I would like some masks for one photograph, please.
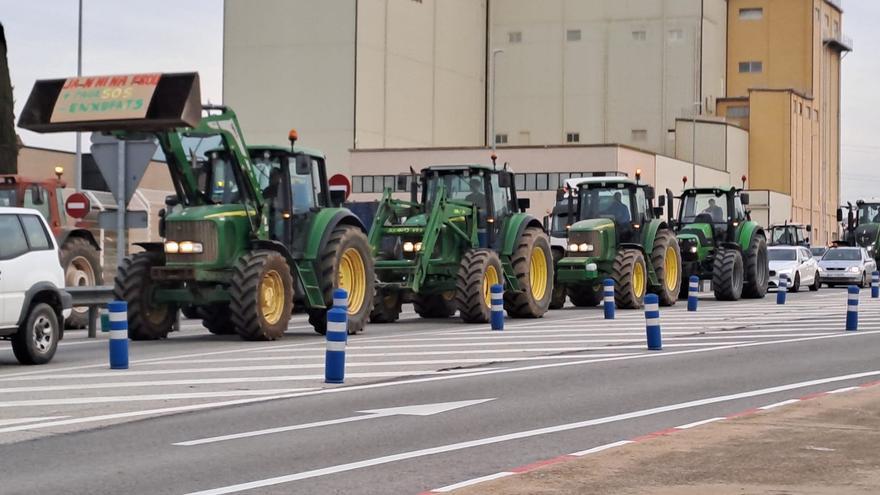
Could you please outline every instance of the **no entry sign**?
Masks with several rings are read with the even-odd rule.
[[[328,181],[331,192],[332,191],[345,190],[345,197],[347,200],[351,192],[351,183],[347,176],[340,174],[334,174]]]
[[[65,205],[65,209],[68,215],[74,218],[80,219],[85,217],[90,210],[90,202],[88,198],[84,193],[76,192],[67,198]]]

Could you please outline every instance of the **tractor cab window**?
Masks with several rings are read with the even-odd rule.
[[[858,223],[880,223],[880,204],[861,204],[858,209]]]
[[[790,245],[800,244],[805,242],[804,236],[802,230],[793,226],[780,226],[771,228],[771,244]]]
[[[35,209],[40,212],[43,217],[48,220],[51,220],[50,210],[50,206],[48,197],[48,193],[44,187],[35,184],[24,190],[23,207]]]
[[[491,183],[494,207],[495,211],[494,214],[495,218],[506,218],[511,212],[511,202],[510,187],[501,187],[499,183],[499,174],[491,174]]]
[[[198,171],[200,191],[205,199],[212,204],[229,204],[240,203],[242,200],[239,186],[232,167],[232,163],[224,156],[219,153],[212,153],[209,160]]]
[[[688,194],[683,200],[681,219],[682,223],[705,223],[722,224],[726,223],[728,218],[727,203],[725,196],[722,194],[701,193],[697,194]]]
[[[453,173],[433,173],[427,178],[426,199],[428,205],[432,204],[435,198],[441,184],[445,189],[447,198],[453,200],[460,200],[470,202],[477,206],[482,214],[485,212],[487,203],[485,183],[482,174],[472,174],[468,173],[462,174],[460,170]]]
[[[635,202],[633,206],[635,211],[635,220],[640,224],[646,220],[651,218],[652,214],[650,210],[646,211],[647,200],[644,188],[640,187],[636,189],[635,196]]]
[[[745,209],[742,203],[741,197],[738,194],[734,199],[734,206],[735,210],[734,215],[734,219],[737,221],[746,221],[746,214]]]
[[[17,206],[17,192],[15,188],[4,188],[0,189],[0,207],[13,207]]]
[[[609,186],[580,187],[579,200],[580,209],[579,220],[584,220],[600,218],[609,218],[619,225],[629,225],[632,221],[632,192],[623,184],[613,184]]]

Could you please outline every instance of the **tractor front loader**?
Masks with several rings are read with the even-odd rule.
[[[119,268],[115,283],[116,296],[128,302],[129,336],[134,340],[163,339],[173,329],[178,309],[184,307],[202,317],[206,327],[215,334],[237,333],[247,340],[272,340],[282,337],[290,319],[297,287],[316,332],[326,332],[326,312],[331,305],[333,288],[342,287],[349,293],[349,333],[362,331],[372,307],[374,272],[364,226],[348,209],[334,207],[327,184],[323,154],[295,145],[296,133],[291,132],[291,147],[247,146],[234,112],[225,106],[201,106],[197,73],[184,73],[80,78],[37,81],[20,119],[20,127],[40,132],[77,131],[110,133],[119,139],[155,139],[164,154],[176,193],[166,199],[166,209],[160,213],[159,226],[164,242],[138,244],[144,251],[129,256]]]
[[[399,189],[410,188],[410,201],[394,199],[390,189],[386,190],[379,205],[369,238],[376,261],[377,289],[376,304],[371,318],[372,322],[392,322],[398,319],[401,302],[412,301],[418,314],[424,318],[447,318],[458,312],[464,321],[472,323],[488,322],[490,315],[490,287],[495,284],[504,285],[504,307],[510,317],[529,318],[540,317],[547,311],[552,293],[553,266],[549,239],[540,221],[525,212],[528,207],[528,199],[517,199],[511,172],[480,165],[429,166],[417,174],[399,176]]]

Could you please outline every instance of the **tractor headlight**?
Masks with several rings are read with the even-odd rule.
[[[404,252],[413,252],[414,250],[414,245],[412,242],[408,241],[403,243],[403,248]]]
[[[860,271],[860,267],[856,266],[851,266],[853,267],[849,267],[848,270],[851,273],[859,273]]]
[[[699,251],[698,250],[697,246],[692,246],[689,248],[689,252],[693,254],[695,254]]]
[[[573,243],[568,246],[568,250],[572,252],[578,252],[579,248],[578,244]]]
[[[595,247],[591,244],[586,243],[582,243],[578,246],[581,252],[585,252],[592,251]]]
[[[183,241],[179,243],[179,254],[199,254],[203,253],[204,249],[203,244],[198,242],[187,241]]]
[[[414,249],[417,253],[418,252],[422,250],[422,242],[416,242],[414,245]]]
[[[178,242],[174,241],[167,241],[164,246],[165,248],[165,253],[170,254],[175,254],[179,253],[179,246]]]

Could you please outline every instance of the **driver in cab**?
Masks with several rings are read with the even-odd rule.
[[[715,199],[708,199],[708,207],[704,209],[701,213],[704,214],[708,214],[712,219],[713,223],[724,223],[724,213],[721,207],[716,205]]]
[[[470,189],[470,193],[465,198],[465,200],[474,204],[479,209],[485,210],[486,206],[486,197],[483,188],[483,184],[480,178],[475,177],[470,179],[469,185]]]
[[[613,196],[613,202],[605,209],[604,214],[612,216],[616,224],[624,225],[630,223],[631,219],[630,210],[626,205],[622,203],[622,197],[620,192],[615,192]]]

